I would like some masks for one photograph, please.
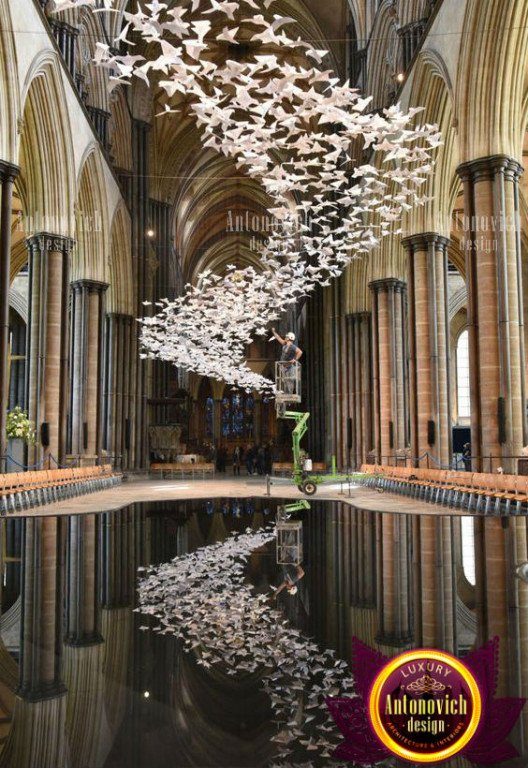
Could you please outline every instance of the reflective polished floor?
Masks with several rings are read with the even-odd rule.
[[[283,763],[278,754],[286,732],[290,764],[334,765],[329,753],[315,751],[317,720],[310,683],[288,687],[275,675],[282,697],[293,703],[301,728],[280,721],[264,683],[264,667],[227,674],[220,664],[208,667],[200,661],[207,650],[207,617],[196,619],[205,625],[201,647],[186,648],[170,633],[156,632],[150,618],[136,611],[142,568],[167,562],[275,522],[278,501],[269,499],[196,500],[132,505],[118,512],[54,517],[33,517],[1,520],[2,564],[0,635],[0,768],[161,768],[176,766],[252,768]],[[528,586],[515,572],[527,559],[527,519],[397,514],[361,510],[339,502],[316,502],[294,518],[302,522],[305,574],[294,597],[283,591],[274,601],[272,590],[283,579],[273,540],[249,554],[243,574],[261,605],[280,610],[302,654],[302,642],[335,652],[335,660],[350,662],[353,635],[389,656],[411,647],[436,647],[462,656],[497,635],[500,639],[498,696],[528,696]],[[502,765],[520,768],[528,761],[528,716],[524,713],[509,738],[523,756]],[[337,728],[329,739],[341,740]],[[459,759],[448,765],[465,765]]]

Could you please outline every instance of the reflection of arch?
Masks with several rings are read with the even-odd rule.
[[[80,175],[78,198],[76,209],[76,229],[77,247],[72,260],[72,280],[87,279],[87,278],[104,282],[106,278],[105,249],[106,233],[108,232],[106,192],[99,153],[92,145],[87,151]]]
[[[59,235],[72,236],[74,232],[73,205],[75,190],[73,155],[68,111],[63,108],[66,101],[56,54],[51,51],[43,51],[34,61],[30,68],[24,89],[24,127],[20,150],[20,164],[25,181],[25,195],[26,213],[31,219],[31,233],[44,230]]]
[[[134,300],[133,295],[134,283],[131,259],[130,228],[130,218],[125,205],[121,203],[114,215],[111,229],[109,271],[109,287],[107,299],[108,312],[132,315],[134,311]]]

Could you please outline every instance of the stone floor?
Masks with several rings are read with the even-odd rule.
[[[141,478],[124,480],[121,484],[110,489],[31,509],[10,516],[35,516],[90,513],[116,510],[137,502],[178,500],[182,499],[267,497],[266,478],[254,477],[217,476],[213,480],[165,480]],[[361,509],[372,511],[423,514],[433,515],[447,512],[446,508],[413,500],[403,496],[381,492],[363,487],[337,484],[319,486],[316,496],[306,497],[286,478],[275,478],[269,488],[269,497],[283,499],[303,499],[343,501]],[[449,514],[464,514],[456,510],[449,510]]]

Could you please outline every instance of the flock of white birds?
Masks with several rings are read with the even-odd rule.
[[[277,764],[285,768],[288,760],[298,766],[311,764],[316,757],[329,758],[342,738],[325,703],[327,697],[354,695],[351,672],[346,662],[336,659],[333,650],[321,650],[317,644],[289,625],[282,613],[270,604],[270,596],[255,593],[251,585],[245,581],[245,565],[252,553],[264,547],[276,537],[276,531],[269,528],[252,531],[249,527],[244,534],[234,534],[225,541],[176,558],[168,563],[140,569],[144,574],[138,585],[139,605],[136,611],[152,618],[139,629],[177,637],[187,652],[196,654],[197,663],[206,668],[213,666],[227,675],[244,679],[251,674],[258,675],[271,701],[277,732],[273,738],[277,748]]]
[[[274,390],[273,383],[250,370],[245,359],[247,345],[258,335],[267,335],[270,325],[301,298],[342,273],[352,259],[367,255],[386,234],[397,232],[403,212],[426,201],[420,190],[433,166],[432,154],[441,141],[436,125],[415,125],[416,108],[404,114],[398,105],[371,114],[367,110],[370,101],[323,66],[330,53],[287,33],[296,20],[273,13],[275,0],[182,0],[176,5],[155,0],[138,4],[137,13],[118,11],[112,0],[55,0],[57,11],[83,5],[94,6],[93,13],[122,13],[122,30],[113,45],[97,42],[95,61],[110,71],[110,84],[129,83],[136,77],[165,91],[163,114],[178,112],[193,115],[205,146],[219,152],[265,189],[276,225],[259,255],[261,268],[229,266],[222,275],[206,271],[175,300],[156,301],[153,316],[141,319],[143,356],[169,361],[184,369],[221,380],[245,390]],[[132,52],[140,36],[149,45],[150,59]],[[127,43],[127,53],[119,56],[114,45]],[[232,55],[237,46],[243,55]],[[354,155],[367,161],[353,162]]]

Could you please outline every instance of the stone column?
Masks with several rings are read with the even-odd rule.
[[[406,283],[393,278],[372,281],[369,285],[372,292],[372,339],[373,385],[374,439],[377,460],[383,463],[393,463],[396,451],[404,451],[407,443],[407,409],[406,354]]]
[[[104,297],[108,284],[86,279],[72,283],[71,336],[71,388],[70,417],[71,428],[70,443],[71,452],[76,455],[100,456],[102,444],[103,368],[103,339]]]
[[[432,467],[449,466],[452,454],[451,421],[449,402],[449,340],[447,294],[447,256],[448,240],[434,233],[413,235],[402,242],[408,253],[409,327],[409,352],[411,451],[414,458],[421,457],[426,451],[432,455]],[[426,466],[428,457],[424,457],[416,466]]]
[[[29,325],[27,358],[29,362],[28,389],[27,399],[30,417],[36,424],[40,446],[30,452],[30,462],[40,460],[53,464],[53,459],[61,463],[65,458],[67,431],[67,412],[69,381],[68,363],[69,347],[68,341],[69,257],[74,241],[64,237],[42,233],[28,239],[29,257]],[[43,445],[41,438],[46,436],[47,431],[49,445]]]
[[[100,627],[99,574],[99,538],[100,516],[93,514],[87,515],[73,515],[67,519],[66,566],[65,632],[64,637],[65,644],[77,647],[94,645],[102,642]]]
[[[5,458],[7,451],[6,421],[9,399],[9,299],[11,252],[12,203],[14,182],[19,173],[19,167],[0,160],[0,178],[1,192],[0,215],[0,472],[5,470]]]
[[[516,472],[516,462],[508,457],[519,455],[527,439],[525,404],[525,373],[521,254],[519,212],[519,179],[523,168],[510,157],[498,155],[467,162],[458,167],[458,173],[464,185],[466,278],[467,284],[471,403],[471,444],[475,471],[493,471],[500,465],[507,472]]]
[[[146,233],[149,220],[149,139],[150,125],[135,118],[132,122],[132,141],[133,171],[131,189],[132,231],[132,254],[136,277],[136,306],[137,318],[144,315],[143,301],[152,299],[151,275],[149,273],[149,246]],[[130,454],[131,464],[136,468],[146,468],[148,461],[148,438],[147,403],[149,396],[148,370],[149,360],[139,359],[139,327],[135,327],[133,335],[132,356],[137,361],[134,367],[134,380],[132,386],[132,396],[134,409],[130,442]]]
[[[21,587],[22,610],[21,629],[21,641],[18,696],[34,702],[59,696],[67,692],[61,676],[62,617],[61,580],[61,537],[63,521],[59,518],[46,517],[42,518],[25,518],[23,522],[23,561]]]
[[[219,446],[222,441],[222,399],[214,399],[213,414],[213,429],[214,439]]]
[[[350,370],[349,388],[350,394],[350,413],[352,433],[352,439],[351,458],[353,466],[357,469],[365,462],[369,451],[373,449],[372,438],[372,404],[371,331],[371,313],[364,312],[348,315],[347,319],[348,323]]]
[[[105,320],[104,402],[105,408],[103,416],[103,446],[111,454],[115,456],[117,465],[125,468],[129,466],[129,449],[131,402],[131,382],[133,375],[131,368],[133,364],[131,349],[133,318],[129,315],[114,313],[108,313]]]

